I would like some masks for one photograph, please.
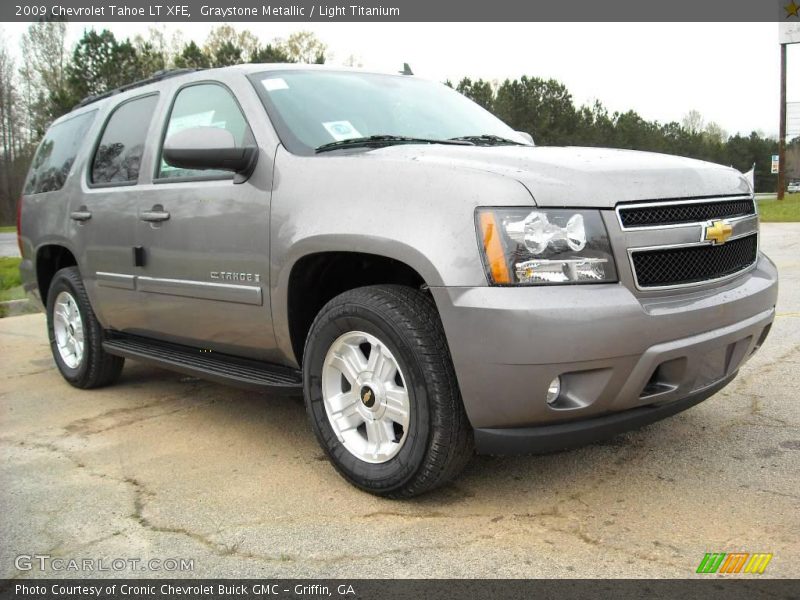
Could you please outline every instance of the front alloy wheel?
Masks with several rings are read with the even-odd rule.
[[[339,440],[349,452],[361,460],[371,463],[383,463],[393,458],[401,449],[406,439],[409,425],[410,403],[402,372],[396,359],[385,343],[369,333],[354,331],[342,335],[334,341],[327,353],[322,370],[322,392],[327,416],[334,432]]]
[[[383,285],[358,288],[341,294],[324,306],[316,318],[307,337],[303,358],[304,394],[310,422],[318,441],[338,471],[354,485],[370,493],[391,497],[409,497],[421,494],[445,483],[457,475],[472,456],[473,437],[461,399],[443,329],[431,297],[419,290],[399,285]]]

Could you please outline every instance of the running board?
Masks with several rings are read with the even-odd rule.
[[[115,332],[106,332],[107,339],[103,343],[104,350],[110,354],[151,364],[156,366],[220,383],[284,394],[302,394],[302,375],[300,371],[291,368],[194,348]]]

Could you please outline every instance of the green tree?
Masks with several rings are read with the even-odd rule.
[[[154,42],[145,40],[138,35],[133,44],[136,54],[135,65],[136,63],[136,74],[140,79],[152,76],[154,73],[167,69],[168,57],[164,48],[157,46]]]
[[[65,22],[59,21],[36,22],[29,26],[21,41],[21,50],[25,60],[21,68],[22,82],[27,120],[27,127],[31,142],[38,141],[51,121],[65,113],[72,107],[70,90],[66,70],[71,56],[66,42],[67,36],[67,27]]]
[[[704,118],[700,112],[694,109],[693,109],[684,115],[681,124],[684,129],[691,133],[698,133],[702,132],[705,126]]]
[[[242,48],[229,41],[225,41],[215,48],[211,56],[211,67],[222,67],[244,63]]]
[[[707,123],[703,132],[705,139],[710,143],[719,145],[724,144],[728,137],[727,133],[720,125],[712,121]]]
[[[474,81],[467,77],[464,77],[455,89],[462,94],[491,112],[494,106],[495,95],[491,83],[482,79],[478,79]]]
[[[608,111],[598,100],[592,106],[583,105],[576,113],[577,121],[576,127],[570,139],[563,142],[577,145],[599,147],[608,146],[614,138],[615,119],[609,115]]]
[[[549,145],[568,142],[574,133],[577,123],[577,114],[570,93],[564,85],[552,79],[546,80],[540,78],[523,76],[518,80],[507,80],[498,88],[494,103],[494,112],[514,129],[531,133],[539,144]]]
[[[148,45],[140,53],[128,39],[119,42],[111,31],[105,30],[98,32],[93,29],[86,32],[76,46],[70,63],[67,68],[68,80],[73,99],[77,101],[86,96],[101,94],[107,91],[149,76],[159,67],[163,68],[163,57],[159,58],[154,49]]]
[[[291,62],[324,64],[326,58],[327,46],[310,31],[300,31],[292,34],[288,37],[285,43],[286,51]]]
[[[273,43],[256,49],[252,54],[249,62],[254,63],[286,63],[293,62],[284,48],[279,43]]]
[[[99,33],[92,29],[85,33],[74,49],[71,63],[67,67],[68,79],[71,91],[76,101],[86,96],[104,92],[116,82],[117,76],[117,67],[115,63],[117,42],[113,34],[106,29]]]
[[[258,47],[258,39],[250,32],[246,30],[240,33],[231,26],[226,24],[214,28],[210,33],[203,48],[203,52],[209,57],[210,67],[222,67],[244,63]]]
[[[181,68],[202,69],[211,67],[211,61],[209,57],[194,41],[191,41],[185,45],[178,55],[174,59],[174,67]]]
[[[771,174],[771,155],[777,154],[778,140],[766,138],[756,132],[752,132],[749,136],[735,135],[728,140],[725,146],[725,161],[720,161],[742,171],[748,171],[755,162],[756,167],[755,176],[755,185],[756,191],[775,191],[777,187],[777,175]]]

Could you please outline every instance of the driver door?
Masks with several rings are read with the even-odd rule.
[[[143,255],[137,279],[137,291],[143,316],[140,333],[149,337],[235,355],[266,359],[274,345],[269,292],[269,219],[270,181],[258,168],[246,182],[236,184],[231,172],[181,169],[169,166],[163,161],[159,150],[153,183],[139,194],[137,236]],[[193,127],[220,127],[230,132],[238,144],[255,144],[255,139],[237,100],[229,88],[217,82],[189,83],[178,89],[167,117],[164,139],[181,130]]]

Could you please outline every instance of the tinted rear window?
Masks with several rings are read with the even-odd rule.
[[[81,145],[96,115],[96,111],[91,111],[61,122],[50,128],[35,154],[24,190],[24,194],[34,194],[58,190],[62,188],[70,171]]]
[[[93,160],[91,175],[92,182],[102,184],[135,182],[138,178],[146,137],[159,96],[154,94],[125,102],[115,109],[107,123]]]

